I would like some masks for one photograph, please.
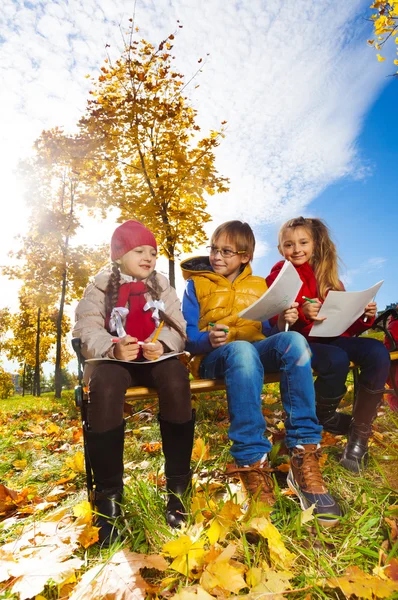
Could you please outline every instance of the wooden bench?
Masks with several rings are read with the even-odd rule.
[[[124,409],[127,414],[132,414],[132,406],[136,401],[148,399],[157,397],[157,392],[154,388],[150,388],[137,386],[130,388],[126,391]],[[208,393],[216,391],[225,390],[225,383],[223,379],[214,380],[208,379],[202,379],[200,380],[191,380],[190,387],[192,393]],[[78,358],[79,370],[79,375],[80,391],[75,389],[76,404],[80,407],[83,400],[82,368],[83,360],[80,354],[80,340],[74,339],[72,344]],[[387,321],[390,315],[398,316],[396,309],[390,309],[378,316],[372,328],[387,333]],[[270,373],[264,375],[264,384],[276,383],[280,381],[280,373]],[[391,346],[393,349],[390,353],[391,363],[398,361],[398,349],[396,344],[390,335]],[[351,362],[350,367],[354,374],[354,399],[358,388],[358,366]],[[392,393],[398,396],[398,390],[392,377],[393,388],[386,388],[385,393]]]

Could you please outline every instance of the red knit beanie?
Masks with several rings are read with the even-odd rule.
[[[115,261],[131,250],[142,245],[150,245],[157,251],[157,244],[153,233],[140,222],[133,220],[128,220],[116,228],[112,236],[110,245],[111,253],[111,260]]]

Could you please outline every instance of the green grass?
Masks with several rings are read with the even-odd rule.
[[[357,566],[369,574],[378,565],[381,550],[390,559],[398,556],[398,547],[387,519],[397,518],[398,490],[398,417],[384,406],[376,424],[376,433],[369,469],[359,476],[347,472],[339,466],[338,459],[343,447],[343,439],[339,439],[323,450],[329,455],[323,473],[332,493],[338,497],[344,510],[344,515],[339,525],[331,529],[322,529],[313,521],[301,525],[299,505],[294,498],[279,493],[275,516],[275,523],[288,549],[297,555],[293,589],[306,589],[287,596],[299,600],[308,600],[309,590],[312,600],[327,598],[341,600],[345,597],[339,589],[323,588],[319,582],[322,578],[343,575],[348,566]],[[21,491],[28,486],[43,498],[55,487],[55,483],[70,471],[65,466],[66,459],[82,449],[81,440],[76,440],[80,417],[75,408],[72,393],[68,392],[58,401],[49,393],[39,399],[29,396],[0,401],[0,480],[14,490]],[[126,432],[124,518],[121,523],[127,547],[135,552],[158,553],[166,542],[179,534],[167,528],[164,517],[164,493],[161,480],[163,465],[162,452],[144,453],[141,446],[148,441],[161,441],[156,417],[157,406],[149,401],[136,404],[136,415],[128,418]],[[226,464],[232,460],[229,454],[227,407],[224,394],[219,392],[194,397],[197,414],[196,438],[201,437],[209,446],[211,459],[193,464],[196,476],[210,490],[210,484],[218,481],[222,494],[207,493],[217,507],[208,509],[216,514],[234,491],[223,476]],[[260,566],[269,556],[269,549],[264,539],[258,544],[249,543],[238,524],[230,530],[224,543],[237,543],[237,559],[249,566]],[[282,408],[278,400],[278,388],[276,384],[267,387],[264,408],[270,423],[269,434],[277,434]],[[86,498],[84,473],[80,473],[70,483],[73,493],[59,502],[70,506]],[[17,537],[32,517],[26,517],[7,529],[0,528],[0,544]],[[80,553],[90,568],[108,556],[95,545]],[[48,600],[62,598],[56,585],[49,585],[41,594]],[[286,473],[275,472],[278,490],[286,489]],[[186,584],[186,578],[181,575],[170,586],[171,593]],[[38,426],[44,431],[53,423],[60,427],[60,434],[40,433]],[[274,452],[274,465],[284,462],[284,458]],[[0,598],[17,598],[4,590]],[[58,451],[66,442],[71,446],[67,452]],[[17,461],[26,461],[26,466],[19,469]],[[156,582],[159,574],[148,574]],[[149,466],[141,468],[144,460],[149,462]],[[189,579],[190,586],[196,582]]]

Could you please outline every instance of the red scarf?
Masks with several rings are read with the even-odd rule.
[[[149,337],[155,329],[155,323],[153,319],[151,310],[144,311],[143,308],[146,303],[145,295],[147,288],[143,281],[125,283],[120,286],[116,306],[127,307],[129,310],[124,328],[127,334],[135,338],[139,341],[143,341]],[[110,314],[107,317],[107,325],[109,328],[109,320]]]

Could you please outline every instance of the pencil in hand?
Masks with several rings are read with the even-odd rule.
[[[161,321],[159,325],[151,342],[151,343],[155,343],[156,342],[161,331],[164,325],[164,321]]]

